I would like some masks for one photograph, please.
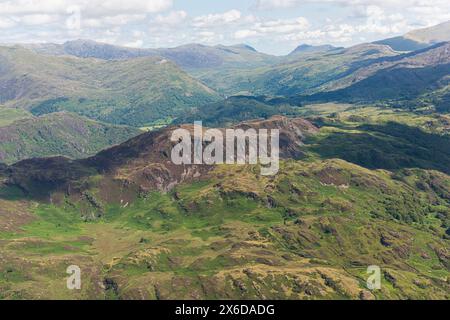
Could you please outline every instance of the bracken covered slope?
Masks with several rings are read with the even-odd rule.
[[[26,118],[22,120],[18,120],[6,126],[0,128],[0,162],[11,163],[30,158],[39,157],[45,157],[61,155],[76,159],[94,155],[103,149],[123,142],[141,133],[141,131],[135,128],[101,123],[73,114],[67,113],[54,113],[38,117]]]
[[[238,124],[242,128],[281,128],[281,168],[276,176],[261,176],[258,166],[182,166],[175,168],[167,156],[173,144],[168,140],[172,128],[144,134],[87,160],[73,161],[63,158],[27,160],[3,169],[3,182],[0,193],[2,215],[1,224],[0,294],[4,298],[32,298],[171,299],[176,298],[211,299],[449,299],[449,278],[450,176],[436,170],[401,168],[392,171],[367,169],[340,159],[308,159],[313,156],[309,150],[321,142],[310,145],[308,140],[325,134],[307,120],[277,117],[267,120]],[[66,290],[65,269],[74,263],[83,271],[82,291]],[[371,293],[366,286],[366,270],[368,265],[379,265],[382,271],[382,289]],[[12,220],[10,212],[21,212]]]

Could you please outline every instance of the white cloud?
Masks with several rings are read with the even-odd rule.
[[[284,19],[267,21],[267,22],[256,23],[254,29],[260,33],[265,33],[263,34],[272,33],[285,33],[305,30],[309,27],[309,23],[307,19],[303,17],[299,17],[295,19]]]
[[[126,25],[130,23],[140,21],[145,19],[147,15],[141,14],[130,14],[128,15],[124,14],[112,16],[107,16],[99,18],[90,18],[81,20],[81,28],[100,28],[104,27],[117,26]]]
[[[234,33],[234,38],[237,39],[244,39],[256,36],[258,35],[258,32],[254,30],[245,29],[243,30],[239,30]]]
[[[293,7],[299,4],[299,0],[257,0],[255,4],[255,7],[262,10],[278,8],[288,8]]]
[[[181,23],[187,18],[188,14],[184,11],[180,10],[181,11],[173,11],[169,13],[166,15],[158,15],[155,20],[156,23],[164,25],[175,26]]]
[[[198,40],[202,43],[212,43],[218,39],[223,39],[223,37],[222,35],[218,35],[214,32],[208,31],[201,31],[196,34]]]
[[[307,19],[303,17],[299,17],[295,19],[283,19],[263,21],[259,21],[253,24],[250,28],[239,30],[234,33],[234,37],[237,39],[243,39],[258,36],[270,37],[270,35],[283,34],[304,31],[309,28],[309,23]]]
[[[58,21],[59,20],[59,16],[55,15],[43,14],[28,14],[16,19],[19,20],[21,24],[22,23],[26,25],[31,25],[31,26],[35,25],[39,25],[46,24]]]
[[[194,17],[193,25],[197,27],[203,27],[203,28],[220,25],[225,24],[227,24],[238,21],[241,17],[242,15],[240,11],[234,9],[220,14],[211,14],[199,16],[195,18]]]
[[[38,1],[34,0],[22,0],[8,1],[2,0],[0,3],[0,13],[3,14],[16,15],[39,14],[47,14],[64,13],[67,7],[71,6],[67,1],[63,0],[42,0]]]
[[[113,37],[109,34],[114,27],[140,23],[150,15],[162,12],[171,8],[174,0],[0,0],[0,29],[13,28],[17,34],[0,35],[4,42],[10,39],[24,39],[38,41],[57,41],[58,38],[67,39],[82,37],[91,39],[100,38],[116,39],[122,37],[121,30],[116,30]]]
[[[173,0],[0,0],[0,14],[20,15],[35,14],[66,14],[69,7],[79,7],[83,15],[90,16],[108,16],[125,14],[159,13],[172,7]]]
[[[255,8],[263,10],[282,8],[288,8],[300,6],[305,4],[309,4],[313,3],[318,4],[334,4],[346,6],[365,6],[374,5],[383,7],[387,8],[390,7],[405,8],[413,6],[439,6],[448,5],[448,0],[256,0],[254,6]]]
[[[5,17],[5,18],[0,17],[0,29],[5,29],[14,27],[16,24],[16,22],[10,19]]]

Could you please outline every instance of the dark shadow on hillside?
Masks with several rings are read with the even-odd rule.
[[[448,43],[446,42],[441,42],[430,46],[413,51],[397,55],[391,56],[386,56],[359,61],[355,61],[355,62],[351,64],[351,68],[355,69],[366,66],[376,63],[390,62],[394,62],[419,55],[435,49],[445,45]]]
[[[431,46],[414,51],[402,54],[391,56],[385,56],[374,58],[359,60],[353,62],[349,65],[347,70],[332,77],[328,78],[317,85],[318,87],[331,81],[336,81],[344,78],[352,74],[358,70],[369,66],[375,64],[388,62],[389,63],[400,61],[404,59],[416,56],[443,46],[447,44],[446,42],[442,42]],[[345,50],[330,54],[324,56],[338,55],[346,51]],[[373,52],[370,51],[365,54],[367,55],[377,53],[377,50],[374,49]],[[316,96],[317,95],[312,95],[311,99]],[[317,96],[321,96],[320,92]],[[285,92],[286,95],[290,92]]]
[[[356,129],[363,133],[345,132],[333,133],[325,137],[313,137],[308,141],[309,149],[324,158],[340,158],[370,169],[386,169],[391,170],[407,168],[417,168],[438,170],[450,174],[450,137],[427,133],[417,128],[407,126],[399,123],[392,122],[385,125],[362,125]]]
[[[50,195],[57,190],[63,190],[66,192],[71,192],[70,188],[68,188],[69,184],[82,178],[97,174],[95,168],[85,166],[79,161],[73,160],[63,157],[55,157],[51,158],[39,158],[24,160],[10,166],[2,172],[4,182],[0,184],[0,199],[12,200],[11,196],[15,200],[26,199],[44,201],[50,201]],[[78,186],[71,185],[73,192]]]
[[[327,102],[331,101],[355,103],[363,103],[386,100],[405,101],[413,100],[427,92],[438,89],[436,85],[438,81],[447,75],[450,68],[450,64],[445,64],[422,68],[394,68],[381,70],[373,75],[346,88],[334,91],[318,93],[310,96],[299,96],[291,99],[292,102],[299,101],[303,103],[308,102]]]
[[[291,116],[295,116],[299,111],[298,107],[286,105],[282,99],[272,99],[262,96],[234,96],[222,101],[201,106],[199,108],[188,111],[182,116],[175,120],[173,124],[190,124],[200,120],[203,121],[203,126],[216,127],[227,127],[245,121],[257,119],[268,119],[273,116],[278,115]]]

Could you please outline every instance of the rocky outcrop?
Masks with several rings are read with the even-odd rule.
[[[84,184],[80,181],[88,180],[90,176],[101,175],[100,185],[110,193],[114,194],[114,189],[120,188],[123,194],[123,189],[138,190],[143,193],[155,190],[166,192],[181,183],[204,178],[214,166],[206,165],[175,165],[171,160],[171,151],[176,143],[171,141],[172,132],[177,129],[183,128],[193,132],[193,125],[182,125],[142,134],[124,143],[101,152],[95,156],[82,160],[72,160],[62,157],[26,160],[9,167],[9,176],[8,183],[19,186],[29,194],[37,193],[41,194],[49,194],[56,191],[63,192],[67,194],[83,194],[83,189],[92,186],[88,183]],[[280,133],[280,158],[302,158],[301,147],[305,138],[318,132],[317,128],[308,121],[300,118],[291,118],[276,116],[269,119],[246,122],[238,124],[234,128],[246,130],[252,128],[256,130],[263,129],[278,129]],[[226,129],[220,129],[224,134]]]

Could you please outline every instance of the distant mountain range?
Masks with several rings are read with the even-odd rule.
[[[198,106],[219,100],[219,96],[242,95],[294,96],[316,94],[320,92],[342,89],[348,81],[358,82],[375,69],[386,68],[397,60],[386,60],[383,64],[380,59],[398,56],[400,61],[404,56],[398,51],[422,50],[441,42],[449,41],[449,22],[432,27],[409,32],[401,39],[418,44],[407,48],[399,48],[399,43],[388,39],[369,44],[358,45],[350,48],[337,48],[330,45],[314,46],[304,44],[299,46],[289,56],[277,57],[257,52],[254,48],[245,45],[227,46],[209,46],[194,44],[165,49],[139,49],[122,47],[85,40],[70,41],[60,45],[52,44],[26,45],[25,47],[34,51],[35,55],[18,48],[10,48],[10,61],[18,61],[27,54],[27,65],[35,64],[41,66],[40,74],[46,74],[49,64],[61,64],[67,69],[75,62],[66,56],[73,56],[84,59],[77,61],[87,66],[73,71],[64,70],[73,75],[73,79],[61,79],[61,81],[77,81],[61,88],[70,88],[71,92],[50,92],[61,90],[49,81],[59,81],[55,75],[46,75],[38,86],[40,94],[33,94],[33,90],[24,90],[34,98],[20,97],[20,91],[33,86],[33,78],[40,78],[30,73],[21,78],[13,74],[3,80],[5,89],[0,97],[0,103],[5,104],[8,99],[13,106],[23,103],[33,104],[33,113],[42,114],[52,111],[67,110],[107,122],[136,125],[145,125],[163,118],[175,118],[181,110],[174,101],[183,102],[183,107]],[[134,75],[129,78],[122,78],[123,88],[116,88],[117,82],[108,84],[109,79],[97,81],[99,87],[89,88],[82,83],[91,83],[90,76],[102,79],[97,73],[106,74],[111,71],[104,67],[112,65],[122,74]],[[127,81],[144,84],[149,76],[158,76],[160,87],[153,83],[151,88],[139,90],[138,96],[128,96],[137,89],[126,85]],[[422,89],[424,94],[431,90],[440,90],[439,97],[446,96],[445,81],[440,77],[435,85]],[[147,71],[141,79],[127,69],[137,67],[147,66]],[[201,82],[197,82],[166,61],[170,61]],[[392,99],[381,92],[373,96],[377,100]],[[86,58],[113,60],[110,64],[92,61]],[[181,81],[171,81],[163,85],[173,75],[179,77]],[[172,92],[168,90],[175,82],[181,85]],[[105,111],[107,104],[114,106],[114,111]],[[125,105],[133,102],[133,112]],[[97,97],[108,90],[115,93],[105,93],[106,97]],[[7,71],[4,62],[0,67]],[[430,58],[440,66],[440,61]],[[342,100],[349,95],[344,95],[338,99]],[[49,55],[58,56],[50,60]],[[91,75],[82,74],[81,69]],[[410,94],[398,92],[400,96]],[[18,55],[18,59],[13,59],[14,54]],[[447,55],[445,50],[439,54]],[[89,93],[95,91],[96,97]],[[420,56],[427,55],[425,50]],[[75,102],[79,98],[83,103]],[[399,90],[404,87],[399,83]],[[36,105],[39,100],[43,105]],[[128,119],[123,119],[125,112]],[[170,94],[170,100],[165,99]]]
[[[378,58],[399,55],[388,46],[369,44],[362,44],[350,48],[321,52],[313,54],[297,54],[286,57],[282,62],[256,68],[232,69],[216,72],[202,73],[197,75],[202,81],[217,91],[228,95],[239,94],[245,94],[279,96],[288,96],[313,92],[326,83],[350,74],[362,66]]]
[[[224,66],[238,64],[262,65],[266,64],[275,57],[258,52],[253,48],[244,44],[232,46],[209,46],[198,44],[189,44],[173,48],[151,49],[140,49],[124,47],[87,40],[77,40],[67,42],[63,44],[36,44],[24,45],[24,47],[32,50],[37,53],[57,56],[68,55],[84,58],[94,58],[108,60],[122,60],[143,57],[159,57],[169,59],[183,69],[200,69],[215,68]]]
[[[108,124],[155,128],[174,122],[181,123],[198,118],[212,125],[228,124],[255,118],[266,118],[276,114],[295,115],[302,104],[321,102],[371,103],[406,108],[429,108],[442,112],[450,111],[449,42],[438,42],[448,39],[449,22],[434,27],[411,32],[402,37],[420,43],[420,49],[405,53],[389,41],[357,45],[349,48],[338,48],[328,45],[319,46],[301,45],[287,56],[277,57],[261,53],[246,45],[224,46],[209,46],[194,44],[165,49],[134,49],[84,40],[71,41],[63,44],[35,44],[0,47],[0,126],[11,126],[14,121],[34,116],[33,121],[47,122],[45,115],[65,111],[102,122],[101,127]],[[53,148],[40,154],[32,152],[10,157],[7,161],[32,156],[53,154]],[[78,157],[92,152],[74,152],[68,149],[61,154]],[[101,147],[110,146],[104,139]],[[76,118],[78,124],[85,118]]]

